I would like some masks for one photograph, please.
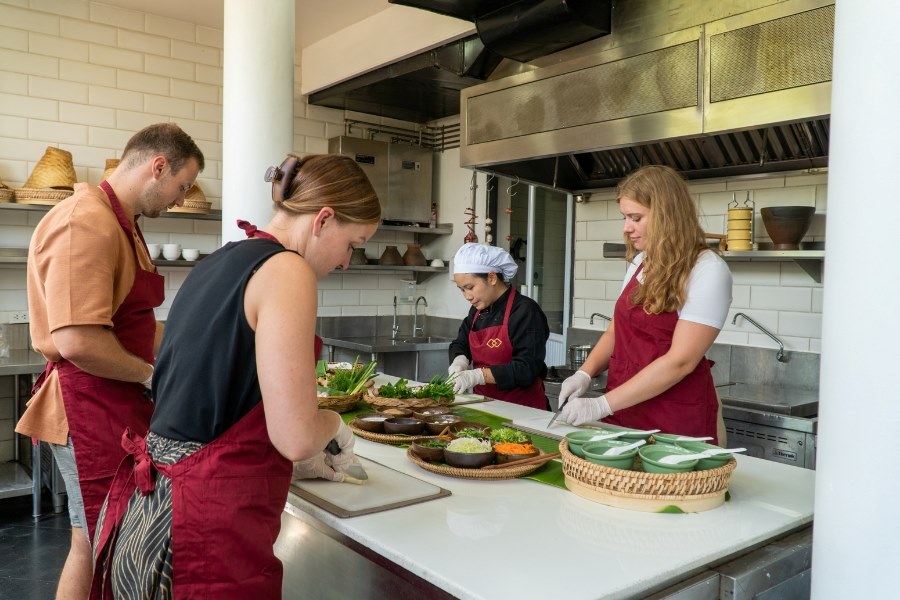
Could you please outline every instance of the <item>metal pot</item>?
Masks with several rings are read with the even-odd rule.
[[[587,344],[580,345],[569,345],[569,364],[572,368],[577,369],[585,362],[593,347]]]

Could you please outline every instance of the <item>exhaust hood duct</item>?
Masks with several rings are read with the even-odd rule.
[[[475,23],[479,36],[487,48],[503,57],[522,62],[557,52],[610,33],[611,27],[611,0],[520,0],[477,17]]]
[[[667,164],[690,179],[746,175],[827,167],[834,21],[834,3],[827,0],[792,0],[684,28],[666,35],[615,44],[604,50],[463,89],[461,101],[461,166],[575,193],[611,187],[629,172],[644,164]],[[635,11],[623,14],[634,23],[650,23],[646,7],[626,3],[617,5]],[[718,5],[716,0],[698,2],[697,19]]]

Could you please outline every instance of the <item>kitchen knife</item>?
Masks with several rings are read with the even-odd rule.
[[[563,404],[559,406],[558,412],[555,413],[549,422],[547,426],[548,430],[551,427],[567,403],[568,403],[569,399],[567,398],[563,403]]]
[[[361,465],[355,458],[353,463],[344,472],[348,477],[345,478],[345,482],[352,483],[360,483],[368,479],[368,475]],[[332,439],[326,447],[326,451],[331,454],[334,455],[340,454],[342,451],[335,439]]]

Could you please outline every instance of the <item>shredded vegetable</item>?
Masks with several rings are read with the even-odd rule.
[[[532,454],[537,450],[532,444],[524,443],[517,443],[505,442],[503,443],[498,443],[494,445],[494,450],[499,453],[506,454]]]
[[[449,443],[446,448],[452,452],[467,453],[478,453],[489,452],[492,450],[490,442],[473,438],[457,438]]]

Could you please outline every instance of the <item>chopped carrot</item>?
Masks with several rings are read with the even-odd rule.
[[[535,452],[536,448],[532,444],[526,443],[518,443],[506,442],[502,443],[494,444],[494,451],[504,454],[530,454]]]

